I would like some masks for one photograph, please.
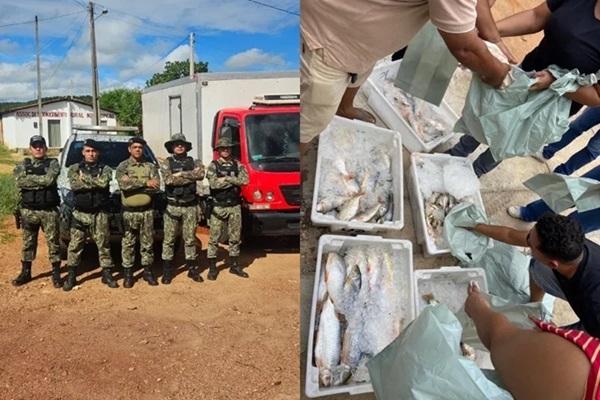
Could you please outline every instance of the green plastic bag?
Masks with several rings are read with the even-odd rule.
[[[459,321],[445,305],[426,306],[416,319],[402,332],[398,338],[370,360],[367,364],[373,388],[378,400],[422,400],[445,399],[478,400],[484,399],[503,400],[513,399],[509,393],[489,380],[474,362],[463,357],[460,347],[462,327]]]
[[[467,229],[460,229],[464,227],[468,228],[472,227],[478,223],[483,223],[487,224],[488,220],[483,211],[474,204],[463,202],[451,209],[445,219],[443,233],[446,240],[450,245],[453,255],[463,263],[467,264],[471,264],[481,259],[484,255],[491,243],[491,239],[487,237]]]
[[[557,141],[568,128],[571,101],[562,95],[575,91],[581,86],[594,81],[595,75],[580,75],[578,70],[567,71],[551,65],[548,70],[557,78],[548,89],[541,91],[529,91],[529,87],[537,80],[530,74],[515,66],[510,71],[513,81],[507,88],[498,90],[482,82],[478,76],[474,74],[461,117],[454,127],[454,131],[471,135],[481,143],[489,146],[491,153],[496,161],[517,156],[533,155],[546,144]]]
[[[504,315],[511,322],[517,326],[524,329],[533,329],[535,325],[530,317],[546,321],[550,321],[552,315],[543,303],[514,304],[507,300],[497,296],[484,294],[488,300],[492,309]],[[467,344],[478,350],[488,351],[481,342],[477,333],[475,325],[473,321],[462,308],[456,315],[463,328],[462,337],[462,342]]]
[[[568,176],[560,174],[539,174],[524,182],[525,186],[540,196],[542,199],[554,212],[559,213],[575,206],[579,212],[584,212],[600,207],[600,182],[589,178]]]
[[[394,85],[404,91],[437,106],[440,105],[454,73],[458,65],[457,61],[448,49],[437,29],[432,23],[428,22],[410,42],[399,68]]]

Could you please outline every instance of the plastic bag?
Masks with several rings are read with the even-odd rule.
[[[412,399],[417,400],[446,399],[477,400],[485,399],[502,400],[513,399],[509,393],[489,380],[474,362],[463,357],[460,347],[462,331],[461,323],[445,305],[427,306],[421,313],[401,334],[397,339],[374,357],[367,364],[373,388],[378,400]]]
[[[463,227],[471,228],[478,223],[488,223],[487,218],[482,210],[478,208],[475,204],[465,202],[458,205],[451,209],[445,219],[443,227],[444,236],[451,249],[453,255],[465,264],[471,264],[482,258],[490,244],[492,239],[467,229],[459,229]]]
[[[534,154],[544,145],[558,140],[568,128],[571,100],[563,96],[565,93],[574,92],[581,86],[592,82],[591,76],[581,76],[577,70],[567,71],[551,65],[548,70],[557,78],[548,89],[540,91],[529,91],[529,87],[537,81],[532,75],[514,66],[510,72],[514,81],[506,89],[498,90],[482,82],[478,76],[474,74],[461,117],[454,127],[454,131],[471,135],[481,143],[488,145],[495,160],[499,161],[507,158]]]
[[[451,53],[434,25],[428,22],[410,42],[401,64],[394,83],[395,86],[412,95],[437,106],[440,105],[454,73],[459,63]]]
[[[600,182],[589,178],[568,176],[560,174],[539,174],[524,182],[525,186],[540,196],[542,199],[554,212],[559,213],[575,206],[579,212],[583,212],[598,208],[600,205]]]

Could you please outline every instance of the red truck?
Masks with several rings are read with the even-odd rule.
[[[236,144],[232,150],[233,155],[247,168],[250,183],[242,188],[243,226],[244,234],[266,236],[299,235],[300,207],[301,191],[299,144],[299,116],[300,110],[299,95],[265,95],[256,98],[249,108],[229,108],[218,110],[213,123],[212,143],[213,147],[220,135],[228,136]],[[218,159],[218,153],[213,151],[213,159]]]

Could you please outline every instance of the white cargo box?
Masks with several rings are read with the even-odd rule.
[[[341,252],[353,246],[376,245],[387,245],[392,250],[394,263],[395,276],[398,282],[402,284],[401,303],[406,314],[401,329],[405,328],[415,317],[414,298],[414,290],[412,250],[412,243],[406,240],[386,239],[374,236],[356,236],[324,235],[319,238],[314,288],[312,300],[307,352],[305,391],[306,395],[312,398],[342,393],[357,394],[373,392],[372,384],[368,383],[359,384],[353,383],[344,385],[328,387],[320,387],[319,380],[319,371],[314,360],[314,348],[316,340],[317,312],[317,304],[319,288],[321,277],[324,272],[324,262],[328,253],[333,252]]]
[[[467,297],[467,289],[470,281],[476,281],[481,291],[487,293],[487,282],[485,271],[480,268],[463,268],[456,266],[451,267],[442,267],[438,269],[426,269],[414,271],[415,303],[415,307],[417,315],[428,305],[428,301],[423,296],[431,295],[438,302],[447,306],[453,313],[457,313],[462,307]]]
[[[335,116],[329,125],[320,135],[311,214],[311,221],[318,226],[329,226],[333,231],[348,230],[354,230],[366,232],[374,232],[386,230],[400,231],[404,226],[403,193],[403,170],[401,137],[398,132],[356,120],[351,120]],[[322,174],[324,169],[324,154],[330,154],[333,146],[333,136],[338,128],[349,128],[357,138],[369,138],[369,144],[372,148],[363,148],[363,153],[367,154],[376,145],[384,144],[390,151],[391,164],[393,208],[392,220],[381,223],[353,221],[344,221],[332,216],[317,211]],[[340,156],[344,156],[343,152]]]
[[[402,142],[409,152],[430,152],[436,147],[452,138],[454,134],[453,129],[458,117],[447,103],[444,100],[439,107],[425,102],[430,108],[433,114],[438,116],[439,118],[448,128],[447,132],[443,135],[430,141],[426,142],[418,135],[410,124],[402,116],[398,107],[391,102],[384,94],[380,85],[382,76],[394,76],[394,81],[400,66],[401,60],[386,64],[375,68],[363,86],[365,94],[368,98],[368,104],[388,127],[399,132],[402,136]],[[418,101],[424,101],[417,98]]]
[[[423,245],[424,253],[425,257],[440,255],[450,253],[449,246],[442,247],[438,247],[435,242],[434,238],[428,233],[426,220],[424,200],[419,179],[417,175],[417,163],[419,159],[427,159],[441,165],[449,163],[458,163],[467,166],[472,169],[472,163],[468,159],[461,157],[456,157],[446,154],[439,154],[413,153],[411,156],[411,164],[408,176],[408,189],[417,239],[418,243]],[[484,203],[479,190],[473,198],[474,203],[485,213]]]

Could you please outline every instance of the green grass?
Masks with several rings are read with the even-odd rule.
[[[7,215],[12,214],[15,208],[18,201],[18,194],[14,179],[11,175],[0,174],[0,217],[3,217]]]
[[[18,161],[13,157],[13,153],[4,145],[0,144],[0,164],[4,164],[15,165]]]

